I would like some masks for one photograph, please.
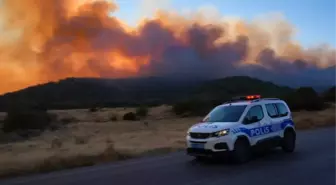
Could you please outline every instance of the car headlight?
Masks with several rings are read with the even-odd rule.
[[[229,134],[229,129],[225,129],[220,131],[219,131],[212,134],[213,137],[219,137],[224,136],[228,134]]]

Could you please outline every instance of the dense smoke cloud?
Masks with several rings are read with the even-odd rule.
[[[277,18],[249,23],[241,21],[222,21],[207,19],[201,13],[185,16],[166,11],[160,11],[152,18],[143,21],[135,28],[130,28],[113,14],[119,7],[109,1],[81,0],[4,0],[0,8],[0,65],[0,93],[16,90],[34,84],[57,80],[68,77],[110,77],[114,78],[135,76],[158,75],[192,75],[210,78],[231,75],[249,75],[264,78],[278,78],[277,74],[290,77],[295,76],[297,80],[313,80],[308,78],[307,72],[314,73],[315,78],[334,80],[334,76],[325,76],[325,73],[318,73],[322,68],[335,65],[335,49],[324,46],[309,49],[305,49],[293,40],[294,28],[288,23],[282,19]]]

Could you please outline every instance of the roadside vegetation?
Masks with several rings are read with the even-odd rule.
[[[301,87],[297,89],[292,91],[291,91],[286,94],[282,94],[273,96],[265,96],[261,93],[262,97],[271,97],[280,98],[286,101],[292,111],[299,111],[303,110],[312,111],[320,111],[328,108],[331,102],[335,102],[335,86],[322,93],[318,94],[313,88],[309,87]],[[223,103],[230,99],[220,98],[212,99],[212,101],[206,101],[198,99],[191,99],[187,100],[174,104],[172,110],[176,115],[187,116],[200,116],[205,114],[213,108],[213,107]],[[250,94],[255,94],[254,92]]]

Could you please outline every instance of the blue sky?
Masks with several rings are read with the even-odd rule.
[[[271,13],[282,13],[284,17],[300,31],[296,36],[295,39],[301,42],[303,46],[309,47],[317,44],[326,43],[334,47],[336,46],[335,25],[335,0],[252,0],[182,0],[116,0],[120,8],[116,14],[119,18],[127,21],[130,24],[134,24],[139,18],[139,16],[144,14],[144,7],[149,6],[148,9],[157,7],[162,8],[167,8],[177,10],[183,10],[188,9],[190,10],[197,9],[205,5],[210,5],[217,8],[222,15],[239,17],[243,19],[250,20],[259,15]]]

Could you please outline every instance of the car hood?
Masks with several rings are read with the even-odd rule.
[[[190,132],[207,133],[219,131],[224,129],[231,128],[235,122],[202,122],[204,123],[199,123],[192,126],[188,131]]]

